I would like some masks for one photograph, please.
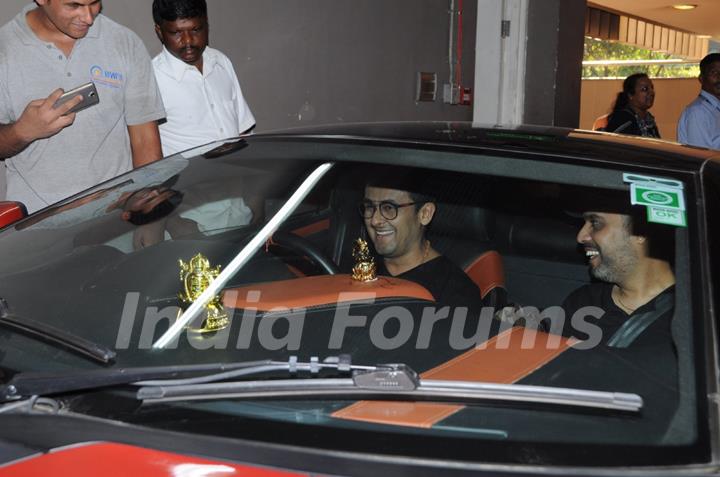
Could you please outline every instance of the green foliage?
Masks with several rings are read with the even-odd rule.
[[[678,64],[657,64],[659,65],[617,66],[583,66],[582,78],[624,78],[635,73],[643,72],[652,78],[684,78],[697,77],[699,73],[698,65]],[[584,47],[584,61],[599,60],[644,60],[673,59],[671,54],[648,50],[617,42],[604,41],[586,37]]]

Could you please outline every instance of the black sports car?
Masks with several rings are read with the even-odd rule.
[[[460,122],[351,125],[252,135],[188,151],[138,169],[18,221],[23,207],[5,202],[1,215],[7,225],[0,235],[0,470],[10,475],[63,469],[112,475],[122,469],[150,475],[231,475],[251,466],[258,475],[272,475],[267,467],[305,474],[524,475],[715,472],[719,461],[717,326],[719,254],[709,249],[720,237],[713,217],[720,216],[720,152],[602,133],[538,127],[482,128]],[[423,282],[389,272],[388,256],[377,244],[405,240],[394,219],[416,211],[413,203],[368,200],[367,186],[379,182],[405,184],[434,204],[432,220],[426,226],[425,263],[429,247],[464,271],[476,287],[481,308],[445,302]],[[646,242],[664,245],[652,263],[667,264],[668,286],[653,293],[665,301],[624,304],[627,276],[610,273],[640,267],[623,250],[639,250]],[[600,236],[604,212],[619,214],[645,226],[619,237]],[[373,231],[370,221],[382,216],[389,225]],[[201,474],[177,474],[191,467]]]

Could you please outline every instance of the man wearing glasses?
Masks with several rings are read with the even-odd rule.
[[[433,248],[426,236],[426,229],[431,222],[436,211],[436,205],[433,198],[423,194],[387,187],[396,187],[372,182],[366,186],[364,198],[359,208],[369,236],[377,253],[382,259],[378,265],[378,274],[406,279],[423,285],[433,296],[438,304],[456,307],[466,307],[474,313],[482,308],[481,291],[460,268]]]

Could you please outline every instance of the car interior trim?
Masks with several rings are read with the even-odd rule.
[[[268,312],[278,308],[305,308],[338,303],[337,304],[353,302],[360,300],[391,298],[410,298],[431,301],[435,301],[429,291],[417,283],[390,277],[379,277],[373,282],[362,282],[354,281],[349,274],[338,274],[307,277],[296,279],[272,282],[225,290],[224,301],[225,307],[237,309],[251,308],[263,312]]]
[[[469,351],[421,374],[421,379],[448,380],[508,384],[517,382],[556,358],[571,347],[577,340],[521,327],[514,327],[504,331]],[[466,407],[462,405],[416,402],[384,401],[359,401],[333,413],[332,417],[343,419],[408,427],[429,428]],[[526,346],[526,341],[532,341],[533,346]]]
[[[501,255],[496,251],[488,251],[481,255],[465,268],[465,272],[480,289],[481,297],[485,297],[490,291],[498,287],[504,288],[505,284],[504,269]]]
[[[313,223],[307,225],[296,229],[291,232],[295,234],[302,237],[306,237],[322,231],[328,230],[330,227],[330,218],[324,219],[317,222]]]

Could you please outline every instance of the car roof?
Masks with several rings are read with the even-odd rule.
[[[334,142],[373,143],[391,146],[431,146],[438,145],[461,149],[502,150],[572,157],[578,160],[588,159],[605,161],[615,164],[649,165],[684,170],[699,170],[707,160],[720,162],[720,151],[688,146],[656,139],[566,128],[527,125],[511,126],[489,126],[466,122],[387,122],[383,123],[364,123],[342,124],[296,128],[259,134],[254,137],[318,140]]]

